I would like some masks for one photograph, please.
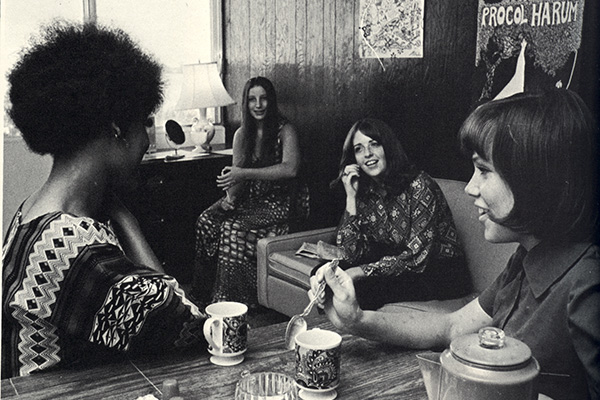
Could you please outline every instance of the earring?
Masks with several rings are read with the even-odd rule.
[[[128,149],[129,145],[129,144],[127,140],[122,136],[120,128],[113,122],[112,125],[112,127],[114,131],[114,135],[115,139],[123,141],[124,144]]]

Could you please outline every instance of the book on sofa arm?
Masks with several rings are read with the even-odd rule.
[[[314,243],[304,242],[300,248],[294,253],[298,256],[301,256],[311,258],[327,260],[339,259],[343,258],[343,250],[336,246],[330,244],[323,241],[318,241],[318,243]]]

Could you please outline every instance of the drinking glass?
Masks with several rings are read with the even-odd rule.
[[[235,400],[298,400],[297,388],[293,379],[285,374],[273,372],[248,373],[242,373],[242,379],[236,384]]]

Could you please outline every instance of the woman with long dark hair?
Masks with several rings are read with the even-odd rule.
[[[193,286],[194,294],[201,303],[229,300],[243,302],[252,307],[257,305],[256,278],[256,242],[263,237],[280,235],[289,232],[289,219],[306,217],[308,213],[308,192],[304,185],[299,184],[297,177],[301,159],[297,134],[292,124],[279,112],[275,88],[269,79],[262,77],[253,77],[244,85],[242,105],[242,125],[235,133],[233,143],[233,159],[232,166],[225,167],[217,180],[218,186],[226,191],[226,195],[202,213],[196,222],[196,251]]]
[[[468,294],[471,289],[469,275],[450,209],[438,184],[426,173],[415,168],[406,155],[397,136],[387,124],[377,119],[367,118],[358,121],[351,127],[344,142],[338,177],[332,184],[343,183],[346,195],[346,208],[337,230],[336,241],[345,255],[342,264],[355,282],[361,307],[372,309],[378,308],[387,303],[405,300],[424,300],[458,298]]]

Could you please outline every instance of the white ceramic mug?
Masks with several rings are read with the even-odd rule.
[[[341,345],[342,337],[337,333],[332,331],[317,329],[313,329],[298,334],[295,339],[296,371],[295,378],[296,382],[300,388],[299,396],[303,399],[310,399],[314,398],[325,399],[333,399],[338,396],[335,388],[339,385]]]
[[[205,311],[209,316],[204,325],[204,335],[208,343],[208,351],[212,354],[211,361],[215,364],[224,366],[240,364],[244,358],[243,354],[247,349],[247,316],[248,308],[244,303],[230,302],[219,302],[207,306]]]

